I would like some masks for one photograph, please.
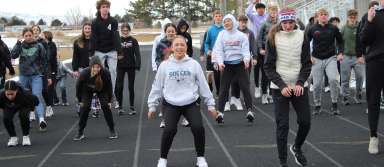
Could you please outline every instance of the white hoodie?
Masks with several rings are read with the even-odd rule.
[[[164,29],[166,24],[171,23],[173,22],[170,19],[166,18],[161,22],[161,28],[160,35],[156,36],[153,42],[152,55],[151,53],[152,59],[152,67],[153,71],[157,71],[157,67],[158,69],[156,62],[156,49],[158,45],[161,42],[159,41],[165,37],[165,34]]]
[[[162,62],[160,65],[157,73],[150,93],[148,99],[148,107],[150,112],[155,112],[158,105],[159,105],[160,99],[164,98],[165,101],[169,103],[176,106],[182,106],[190,104],[194,102],[199,98],[199,93],[203,98],[204,102],[208,107],[209,111],[215,108],[215,102],[212,94],[209,88],[205,77],[201,67],[199,63],[195,60],[190,58],[186,55],[182,60],[177,60],[173,57],[171,57],[167,60]]]
[[[238,23],[233,15],[229,14],[223,18],[223,24],[225,19],[231,19],[233,23],[233,27],[232,30],[224,30],[219,33],[213,49],[213,54],[212,52],[213,57],[219,65],[220,64],[224,64],[224,62],[231,64],[231,62],[235,62],[242,61],[246,62],[250,61],[250,57],[249,44],[248,37],[242,32],[238,30]]]

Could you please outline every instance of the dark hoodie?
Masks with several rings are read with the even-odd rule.
[[[120,55],[124,57],[118,61],[117,66],[119,68],[134,68],[137,70],[139,70],[141,65],[141,57],[140,52],[139,45],[137,40],[131,36],[127,36],[129,37],[121,37],[122,54]]]
[[[177,33],[178,35],[182,35],[185,39],[186,37],[187,43],[187,47],[188,45],[187,52],[188,56],[191,57],[193,56],[193,52],[192,39],[191,35],[188,32],[189,26],[187,22],[183,19],[180,19],[177,25]],[[180,30],[182,26],[185,26],[183,25],[187,26],[186,30],[183,34]]]
[[[39,101],[37,97],[29,92],[30,91],[26,91],[19,85],[18,85],[16,97],[14,101],[10,101],[7,97],[6,98],[5,91],[0,92],[0,107],[1,109],[12,110],[28,109],[33,110],[33,108],[39,104]]]
[[[11,63],[11,61],[10,52],[6,44],[1,40],[1,35],[0,37],[0,76],[4,76],[6,73],[6,68],[8,68],[8,69],[12,75],[15,73],[14,69]]]
[[[112,100],[112,83],[111,79],[110,72],[102,67],[102,65],[101,61],[97,56],[93,56],[90,61],[90,63],[89,67],[88,67],[82,71],[76,85],[76,96],[79,102],[82,102],[82,96],[86,95],[87,96],[92,94],[93,93],[97,93],[99,98],[106,98],[110,103]],[[96,64],[100,64],[101,69],[99,74],[93,77],[91,77],[91,67]],[[103,86],[101,90],[96,90],[96,79],[98,75],[101,75],[102,83],[103,81]]]
[[[117,20],[110,16],[105,20],[101,18],[101,16],[99,12],[97,14],[97,18],[94,19],[92,23],[92,33],[91,37],[92,45],[95,51],[99,51],[104,53],[112,51],[120,51],[121,47],[120,42],[120,36],[118,30],[118,24]]]
[[[240,31],[246,34],[249,40],[249,44],[250,48],[249,49],[251,53],[252,58],[255,59],[256,59],[257,53],[257,49],[255,37],[252,31],[250,30],[246,27],[244,27],[246,28],[242,30],[238,29]]]
[[[384,43],[384,9],[380,9],[382,10],[376,10],[376,14],[372,22],[368,22],[368,21],[364,24],[361,32],[360,32],[362,44],[368,47],[367,52],[365,56],[366,62],[372,61],[373,60],[384,61],[384,47],[383,49]]]
[[[94,53],[91,46],[90,39],[85,39],[84,42],[84,46],[82,47],[79,46],[79,44],[78,40],[75,41],[73,45],[73,50],[72,67],[73,71],[79,71],[79,68],[85,68],[89,66],[89,60],[92,56]]]

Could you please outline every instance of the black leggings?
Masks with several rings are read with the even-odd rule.
[[[195,149],[198,157],[204,156],[205,150],[205,131],[203,126],[201,113],[200,111],[200,107],[197,102],[197,101],[191,104],[183,106],[175,106],[168,103],[164,100],[163,105],[163,109],[168,112],[164,112],[165,120],[165,127],[163,131],[161,142],[161,158],[167,159],[168,154],[172,144],[174,137],[177,132],[177,125],[179,120],[182,114],[190,123],[190,127],[193,134],[194,138]]]
[[[52,82],[52,84],[48,86],[48,78],[45,76],[42,77],[43,83],[43,90],[42,94],[45,102],[46,104],[46,106],[51,106],[53,105],[54,95],[54,91],[56,91],[55,88],[56,83],[56,79],[55,78],[51,78]]]
[[[134,99],[135,95],[134,91],[135,73],[135,69],[133,68],[117,68],[117,75],[115,92],[116,98],[119,104],[120,109],[121,109],[123,105],[122,104],[123,99],[124,81],[125,75],[127,72],[128,77],[128,81],[129,95],[130,106],[133,107],[134,105]]]
[[[88,94],[83,93],[81,98],[83,99],[81,101],[83,105],[80,108],[80,115],[79,128],[78,130],[79,134],[83,134],[84,130],[84,129],[86,126],[89,114],[91,108],[91,104],[92,94],[88,93]],[[106,96],[98,94],[98,95],[100,102],[102,111],[103,109],[104,116],[110,130],[110,131],[114,131],[114,123],[112,113],[110,108],[108,104],[109,102],[106,97]]]
[[[295,141],[295,148],[301,148],[309,132],[311,123],[310,109],[309,102],[308,94],[308,90],[306,87],[304,90],[304,95],[299,97],[294,96],[288,98],[283,96],[280,90],[276,89],[271,89],[273,95],[275,115],[276,129],[276,136],[279,158],[281,162],[286,162],[287,158],[287,141],[289,129],[289,117],[290,103],[291,103],[296,112],[297,118],[298,128],[297,135]]]
[[[246,107],[247,110],[252,108],[252,99],[250,93],[250,84],[249,75],[248,71],[244,69],[244,63],[240,63],[242,64],[230,65],[232,64],[226,64],[224,70],[223,74],[221,78],[221,84],[219,98],[219,105],[218,107],[220,112],[224,111],[224,107],[226,102],[228,101],[229,89],[231,85],[232,81],[237,81],[242,92],[244,97],[244,100]]]
[[[258,56],[257,59],[257,63],[254,68],[254,75],[255,85],[256,87],[260,87],[259,83],[260,75],[259,77],[261,71],[261,86],[262,94],[267,94],[268,86],[269,88],[269,80],[266,75],[263,68],[264,60],[264,56]]]
[[[14,110],[4,109],[3,114],[3,121],[6,129],[10,137],[15,137],[16,135],[15,127],[13,122],[13,118],[16,113],[18,112],[19,114],[20,124],[21,124],[23,136],[25,136],[29,135],[30,126],[29,115],[29,111],[30,113],[31,109],[26,109],[25,108],[18,110]]]

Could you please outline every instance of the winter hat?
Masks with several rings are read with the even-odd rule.
[[[100,65],[102,68],[102,63],[98,56],[92,56],[90,60],[89,65],[91,67],[96,64]]]
[[[279,14],[279,18],[280,22],[291,20],[292,21],[296,21],[296,11],[293,9],[285,9],[281,10]]]

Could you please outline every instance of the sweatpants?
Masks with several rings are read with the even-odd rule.
[[[240,87],[238,81],[236,80],[237,81],[232,81],[231,88],[231,96],[236,98],[240,98]],[[252,70],[251,66],[252,68],[252,64],[250,61],[250,65],[248,71],[249,76],[250,76]],[[247,78],[249,79],[251,78]]]
[[[219,98],[219,111],[223,112],[225,104],[228,100],[229,93],[229,89],[231,85],[232,81],[238,81],[239,86],[243,94],[246,107],[247,110],[252,108],[252,100],[250,92],[250,84],[249,75],[248,71],[244,68],[244,63],[242,62],[243,63],[232,65],[234,64],[225,64],[224,72],[223,73],[221,77],[220,89]]]
[[[22,132],[23,136],[25,136],[29,135],[30,125],[29,114],[31,110],[32,109],[21,108],[23,109],[15,110],[4,109],[3,114],[3,122],[6,129],[10,137],[16,137],[16,133],[14,124],[13,119],[15,114],[19,112],[19,116],[20,122],[22,128]]]
[[[325,74],[328,76],[331,94],[331,99],[333,104],[338,102],[339,90],[339,86],[337,66],[336,56],[334,56],[326,59],[322,59],[314,58],[315,62],[312,66],[313,83],[314,89],[313,93],[314,101],[315,106],[321,106],[322,85],[324,76],[324,72],[323,72],[325,69]]]
[[[269,80],[266,75],[263,68],[264,60],[264,56],[258,56],[257,59],[257,63],[254,68],[254,77],[255,85],[258,89],[260,86],[259,82],[260,78],[260,72],[261,74],[261,86],[262,94],[267,94],[269,85]]]
[[[45,76],[42,77],[43,81],[43,90],[42,95],[43,95],[46,106],[51,106],[53,105],[54,95],[55,88],[56,82],[56,78],[51,78],[52,83],[50,84],[52,85],[48,85],[48,78]]]
[[[115,89],[115,92],[116,98],[119,104],[120,109],[122,109],[123,104],[122,103],[123,99],[124,83],[125,74],[127,73],[128,77],[128,81],[129,95],[130,106],[134,106],[134,98],[135,96],[134,91],[135,73],[136,73],[134,68],[117,68],[116,91]]]
[[[198,158],[204,156],[205,152],[205,130],[203,126],[202,118],[198,101],[192,103],[184,106],[177,106],[167,103],[164,99],[163,104],[163,109],[168,112],[164,112],[165,123],[165,127],[163,131],[161,142],[161,158],[167,159],[168,154],[172,144],[174,138],[177,132],[177,124],[182,114],[190,124],[190,126],[194,139],[195,150]]]
[[[311,123],[310,109],[308,93],[308,88],[304,88],[304,95],[298,97],[294,96],[290,97],[284,97],[279,89],[271,89],[273,95],[275,116],[276,128],[276,137],[278,152],[278,157],[281,162],[287,162],[287,141],[289,130],[289,117],[290,103],[291,103],[296,112],[298,127],[297,135],[294,144],[296,148],[301,148],[309,132]]]
[[[357,63],[357,58],[358,57],[354,56],[345,55],[343,59],[340,64],[341,68],[341,93],[343,97],[347,97],[351,96],[349,84],[350,83],[351,73],[352,69],[353,69],[355,73],[356,83],[356,95],[360,94],[362,91],[362,87],[363,85],[365,65]]]
[[[380,101],[382,89],[384,88],[384,80],[383,76],[384,70],[384,61],[373,60],[366,63],[366,93],[368,109],[368,120],[370,128],[370,136],[373,137],[377,137],[377,132],[379,119],[380,105]]]
[[[91,93],[82,93],[81,97],[81,101],[83,104],[84,105],[80,106],[80,117],[78,133],[83,135],[84,129],[86,126],[90,110],[91,110],[91,103],[93,94]],[[107,98],[105,98],[106,96],[99,94],[96,95],[99,97],[101,108],[103,111],[104,117],[106,121],[110,131],[114,131],[114,123],[112,113],[110,108],[108,104],[109,102]]]
[[[95,51],[94,55],[99,57],[102,63],[103,67],[107,68],[109,71],[111,75],[112,85],[113,90],[115,90],[116,79],[117,75],[117,51],[112,51],[104,53],[99,51]]]

